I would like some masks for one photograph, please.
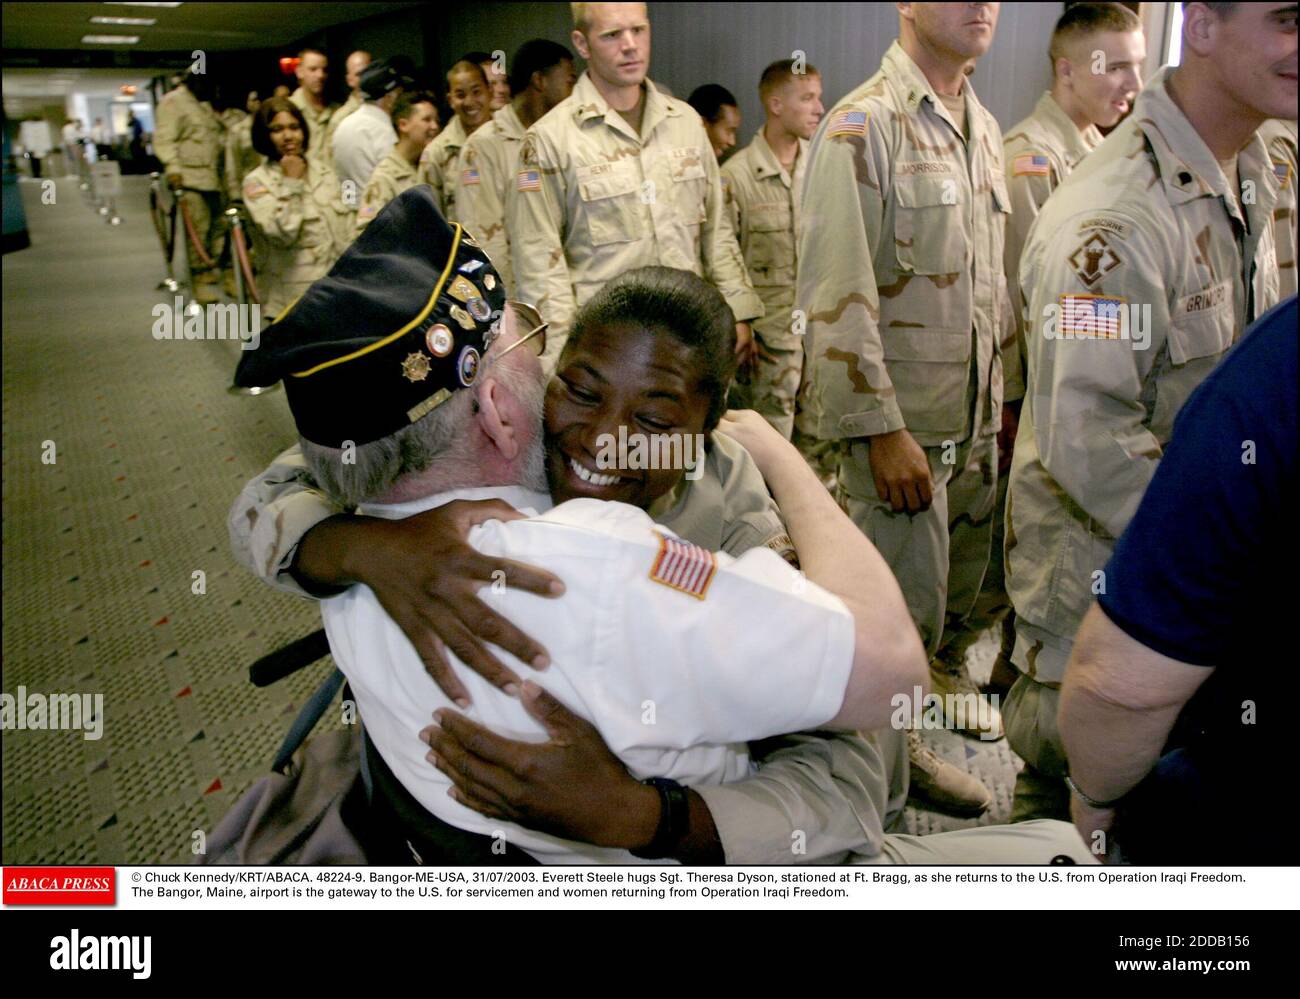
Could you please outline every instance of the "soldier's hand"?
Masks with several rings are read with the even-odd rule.
[[[916,513],[929,509],[933,498],[933,485],[926,453],[905,428],[895,431],[870,437],[868,441],[870,466],[878,495],[889,502],[894,512]]]
[[[1003,404],[1001,426],[997,436],[997,442],[999,457],[999,475],[1006,475],[1010,467],[1014,446],[1018,433],[1018,419],[1022,403],[1022,399]]]
[[[750,371],[756,365],[758,353],[758,345],[750,324],[746,322],[738,322],[735,326],[737,338],[735,353],[739,370]]]
[[[280,164],[285,176],[291,179],[299,179],[305,176],[307,168],[306,160],[301,156],[294,154],[282,156]]]
[[[168,173],[166,178],[169,188],[174,191],[182,189],[183,183],[183,176],[178,173]]]
[[[592,725],[574,714],[534,683],[524,683],[520,696],[525,709],[546,728],[550,741],[539,743],[509,740],[451,710],[435,711],[435,723],[419,732],[421,738],[432,747],[427,759],[453,781],[452,798],[486,816],[510,821],[532,829],[601,846],[636,849],[651,842],[660,816],[659,794],[634,779]]]
[[[518,588],[544,597],[562,594],[564,584],[551,573],[524,564],[479,553],[464,541],[472,527],[488,520],[514,520],[523,516],[502,500],[456,501],[402,520],[361,517],[335,517],[309,530],[301,543],[294,573],[322,585],[347,585],[358,581],[371,587],[383,608],[411,641],[431,677],[451,700],[466,707],[471,699],[452,669],[445,650],[450,649],[463,663],[500,688],[520,682],[518,676],[489,651],[485,643],[491,642],[539,670],[550,664],[545,649],[477,597],[482,586]]]

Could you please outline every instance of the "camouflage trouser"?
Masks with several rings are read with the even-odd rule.
[[[1001,654],[1010,659],[1014,642],[1014,611],[1006,590],[1004,545],[1006,500],[1010,475],[1001,475],[998,481],[993,516],[991,551],[988,569],[971,613],[960,628],[940,650],[939,657],[952,664],[963,664],[968,651],[979,639],[984,632],[1001,624]]]
[[[925,447],[933,484],[933,500],[929,509],[917,514],[897,513],[877,495],[869,463],[867,439],[854,439],[842,457],[839,474],[839,501],[853,521],[875,545],[896,576],[930,659],[952,639],[974,607],[990,557],[997,470],[996,438],[991,434],[980,434],[954,446]]]
[[[811,389],[811,384],[805,376],[798,393],[791,440],[821,481],[829,485],[834,483],[839,472],[840,450],[847,448],[847,442],[839,440],[822,440],[816,436],[816,419],[807,406],[808,393]]]
[[[1065,785],[1066,759],[1057,721],[1061,681],[1072,650],[1073,640],[1060,638],[1018,617],[1015,624],[1016,638],[1012,661],[1022,674],[1012,687],[1002,707],[1002,716],[1009,746],[1025,761],[1026,766],[1017,779],[1011,822],[1031,819],[1068,817],[1068,790]]]
[[[794,427],[796,403],[803,371],[803,345],[799,339],[786,336],[779,341],[780,346],[769,346],[767,342],[763,342],[752,384],[752,407],[787,439],[791,439]]]
[[[210,264],[203,264],[181,221],[180,238],[184,241],[190,273],[197,279],[211,280],[222,251],[225,229],[221,195],[215,191],[196,191],[187,188],[177,193],[186,208],[199,241],[203,244],[210,259]]]

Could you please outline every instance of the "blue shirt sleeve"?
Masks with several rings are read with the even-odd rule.
[[[1291,551],[1294,532],[1284,513],[1295,505],[1297,430],[1297,310],[1294,296],[1262,318],[1193,394],[1176,419],[1172,439],[1138,510],[1118,543],[1106,570],[1105,591],[1098,600],[1106,615],[1132,638],[1161,655],[1189,664],[1218,668],[1242,660],[1244,651],[1281,623],[1284,573],[1295,572]]]

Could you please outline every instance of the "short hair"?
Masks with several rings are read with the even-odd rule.
[[[1234,2],[1208,2],[1203,5],[1217,14],[1221,18],[1227,18],[1239,4]],[[1181,5],[1185,8],[1188,4],[1186,1]]]
[[[591,15],[590,4],[586,2],[571,2],[570,5],[574,28],[584,34],[589,30],[592,20]]]
[[[535,72],[546,72],[566,60],[573,61],[573,55],[568,48],[558,43],[544,39],[532,39],[522,44],[515,53],[509,72],[509,86],[513,94],[520,94],[527,89]]]
[[[471,69],[479,74],[485,87],[489,86],[490,82],[482,66],[482,61],[491,61],[491,57],[484,55],[484,60],[474,58],[482,53],[469,53],[459,59],[448,69],[446,75],[448,84],[450,88],[450,79],[453,74],[459,71]]]
[[[765,68],[760,78],[759,87],[760,99],[765,101],[768,96],[787,82],[799,76],[820,76],[818,69],[810,64],[804,64],[802,73],[794,72],[795,60],[787,58],[772,63]]]
[[[310,144],[310,130],[302,112],[290,99],[282,97],[271,97],[261,103],[253,119],[250,129],[253,149],[275,162],[280,158],[270,137],[270,124],[280,112],[289,112],[297,121],[303,133],[303,150],[305,154]]]
[[[1066,54],[1064,50],[1070,41],[1084,36],[1106,31],[1119,32],[1142,31],[1142,24],[1137,15],[1121,3],[1105,2],[1087,2],[1071,4],[1055,25],[1049,46],[1049,56],[1054,77],[1057,60]]]
[[[300,62],[307,54],[315,54],[320,55],[328,60],[328,58],[322,50],[308,45],[299,51],[297,57]]]
[[[467,427],[473,418],[475,390],[454,391],[449,399],[421,418],[383,438],[356,446],[351,462],[342,461],[342,449],[326,447],[300,437],[303,455],[315,483],[335,501],[348,509],[386,493],[406,477],[424,472],[437,463],[445,472],[445,482],[471,486],[479,484]],[[545,388],[507,362],[494,364],[498,352],[507,349],[498,340],[485,351],[479,370],[484,372],[491,363],[491,375],[522,403],[536,402],[539,428]]]
[[[607,283],[577,311],[565,349],[566,354],[589,333],[622,326],[640,327],[658,335],[669,336],[688,348],[699,370],[699,385],[710,401],[704,430],[713,431],[727,407],[727,393],[735,373],[735,315],[716,287],[689,271],[655,265],[631,269]]]
[[[394,129],[400,136],[399,122],[408,119],[412,114],[416,104],[427,103],[433,106],[436,117],[437,113],[437,101],[432,94],[420,91],[405,91],[397,98],[390,114],[390,119]]]
[[[726,88],[718,84],[711,83],[702,85],[696,88],[687,99],[687,103],[707,122],[716,122],[720,115],[722,107],[727,106],[739,107],[737,100]]]

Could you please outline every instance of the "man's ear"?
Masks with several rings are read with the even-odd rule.
[[[590,52],[586,38],[583,32],[575,28],[571,33],[571,40],[578,54],[585,60],[590,61]]]
[[[476,417],[483,432],[493,443],[505,461],[514,460],[520,452],[519,428],[516,415],[508,407],[510,397],[496,380],[489,376],[481,380],[474,390],[475,396]]]

